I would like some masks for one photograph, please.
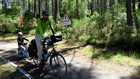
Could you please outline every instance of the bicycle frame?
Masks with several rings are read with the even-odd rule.
[[[42,43],[43,55],[44,61],[43,62],[44,64],[40,65],[41,70],[44,66],[45,65],[45,62],[50,61],[48,62],[53,69],[54,74],[57,75],[59,74],[61,78],[62,77],[63,77],[67,75],[67,66],[65,58],[58,52],[57,51],[55,48],[55,45],[54,44],[58,41],[52,41],[48,43],[45,39],[44,39]],[[47,51],[48,55],[46,59],[44,55]],[[46,49],[46,44],[48,46]],[[62,73],[59,72],[63,71],[62,72]],[[50,53],[49,51],[50,48]]]
[[[47,53],[49,54],[47,58],[45,58],[46,62],[45,60],[46,63],[48,59],[52,56],[56,56],[57,55],[54,45],[54,44],[53,42],[52,49],[50,52]],[[43,44],[43,55],[44,53],[45,51],[46,53],[45,46],[46,44]]]

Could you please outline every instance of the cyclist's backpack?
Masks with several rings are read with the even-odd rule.
[[[28,48],[29,56],[30,57],[37,57],[35,58],[39,57],[37,55],[37,48],[36,43],[34,38],[32,41],[31,39],[31,41]]]

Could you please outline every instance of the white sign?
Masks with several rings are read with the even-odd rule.
[[[71,25],[71,21],[67,15],[65,14],[62,20],[62,25]]]

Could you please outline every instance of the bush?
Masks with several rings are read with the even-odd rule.
[[[21,15],[20,14],[21,7],[19,6],[15,6],[17,7],[9,8],[4,8],[6,16],[7,15],[12,15],[10,16],[14,15],[13,16],[17,15]]]
[[[3,10],[3,14],[0,14],[0,32],[5,33],[16,33],[18,29],[19,19],[19,11],[22,9],[18,6],[11,8],[3,8],[2,12]]]
[[[36,34],[35,33],[35,29],[31,29],[33,30],[30,30],[29,34],[32,35]]]
[[[78,41],[83,41],[92,44],[98,44],[110,46],[110,47],[115,46],[127,48],[132,48],[133,44],[132,41],[133,39],[132,34],[134,34],[133,29],[135,28],[127,26],[126,19],[126,13],[124,8],[120,9],[117,8],[119,8],[116,4],[113,11],[107,10],[106,12],[102,13],[94,12],[93,15],[88,18],[84,18],[79,20],[73,20],[72,28],[70,30],[70,38],[75,40]]]
[[[26,11],[23,15],[24,25],[26,28],[30,29],[34,27],[35,25],[32,24],[37,20],[34,18],[34,14],[32,12]]]
[[[31,19],[27,22],[25,26],[26,30],[28,29],[28,30],[36,28],[37,24],[37,19],[33,18]]]
[[[20,18],[16,16],[14,17],[7,15],[3,14],[1,15],[0,16],[0,31],[3,33],[15,33],[16,32],[18,28],[16,27],[18,27],[19,19],[17,18]]]

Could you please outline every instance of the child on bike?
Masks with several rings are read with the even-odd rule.
[[[18,36],[17,40],[18,46],[18,53],[19,57],[23,57],[24,56],[28,57],[27,48],[27,43],[24,43],[24,40],[29,42],[29,40],[23,37],[23,33],[22,32],[18,32]]]

